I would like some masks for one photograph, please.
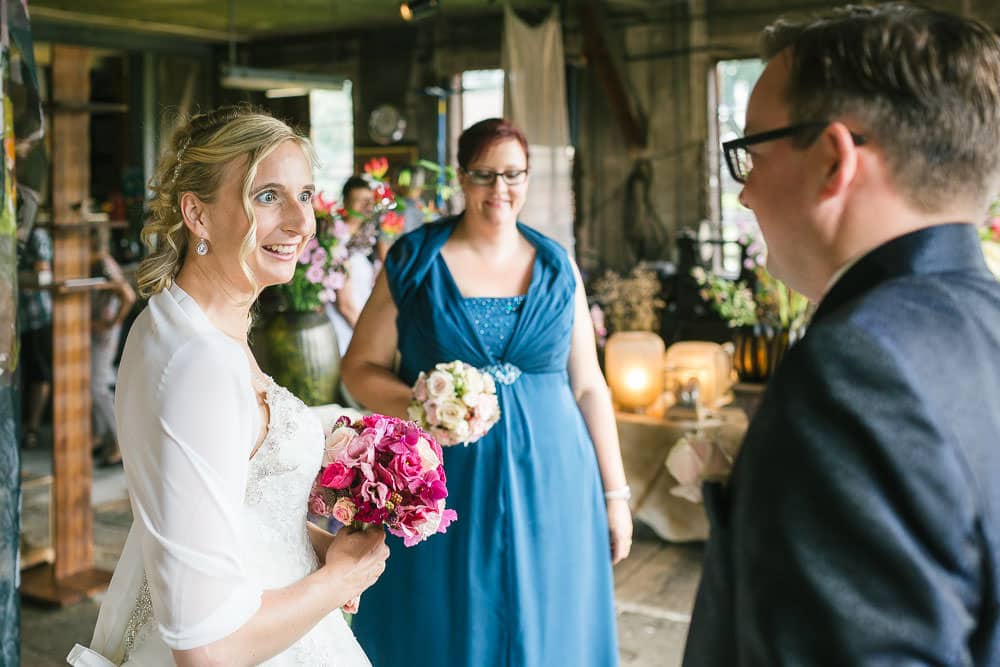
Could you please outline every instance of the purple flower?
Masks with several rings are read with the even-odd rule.
[[[322,247],[318,247],[313,251],[312,256],[310,261],[314,266],[318,265],[322,265],[326,260],[328,256],[327,251]]]
[[[323,269],[315,264],[312,264],[306,271],[305,276],[308,281],[313,284],[319,284],[324,277],[324,273]]]
[[[335,238],[341,241],[347,241],[351,235],[349,226],[343,220],[336,220],[333,226],[332,234]]]
[[[322,283],[327,289],[335,291],[341,289],[345,283],[345,278],[343,273],[339,271],[329,271],[323,280]]]
[[[349,255],[349,251],[346,245],[337,245],[333,250],[331,256],[333,263],[343,263],[347,259]]]

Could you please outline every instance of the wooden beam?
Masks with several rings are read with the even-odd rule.
[[[612,56],[606,29],[601,20],[597,0],[588,0],[579,4],[579,15],[583,36],[583,46],[588,62],[592,64],[608,98],[611,109],[622,131],[629,149],[645,149],[647,145],[647,131],[644,123],[635,112],[629,98],[623,78]]]
[[[22,581],[22,593],[26,599],[57,605],[70,604],[106,586],[111,575],[93,568],[91,488],[92,482],[90,368],[90,296],[85,291],[56,291],[53,295],[53,431],[52,543],[55,563],[25,571]],[[56,103],[51,121],[52,153],[52,218],[64,224],[79,224],[79,203],[89,198],[90,167],[89,114],[55,111],[60,103],[76,106],[89,104],[90,88],[87,48],[54,45],[52,56],[52,96]],[[90,273],[90,226],[78,226],[75,232],[54,234],[53,276],[57,283],[88,277]]]

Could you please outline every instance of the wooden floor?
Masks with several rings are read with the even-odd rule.
[[[669,544],[659,539],[647,528],[639,525],[631,556],[615,568],[616,598],[622,667],[679,667],[700,569],[702,546]],[[26,605],[22,606],[22,665],[33,667],[65,666],[65,656],[75,642],[88,643],[97,615],[99,597],[58,611]],[[118,468],[96,469],[93,495],[95,512],[94,519],[95,565],[113,570],[132,519],[125,493],[124,473]],[[33,544],[43,544],[47,540],[48,494],[43,483],[25,488],[23,507],[23,534]],[[46,474],[51,459],[45,450],[26,452],[23,466],[28,478]]]

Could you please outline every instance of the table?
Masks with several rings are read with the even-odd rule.
[[[676,421],[654,416],[617,412],[616,418],[626,476],[632,491],[631,507],[634,517],[649,526],[663,539],[674,542],[702,541],[708,538],[708,523],[702,506],[669,493],[678,484],[665,466],[667,455],[678,439],[696,428],[694,421]],[[748,420],[745,412],[738,408],[724,408],[716,413],[714,423],[702,428],[703,432],[729,440],[741,440],[747,428]]]

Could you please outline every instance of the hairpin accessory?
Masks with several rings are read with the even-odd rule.
[[[180,171],[182,156],[189,146],[192,138],[189,135],[184,141],[176,154],[175,167],[173,171],[173,180],[176,181]]]

